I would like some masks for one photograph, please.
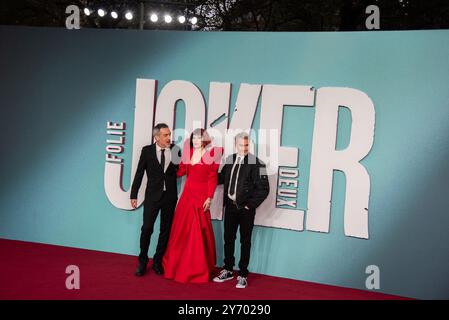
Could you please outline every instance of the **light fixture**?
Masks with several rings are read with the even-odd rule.
[[[128,20],[132,20],[133,18],[133,14],[132,13],[128,11],[125,15],[125,18]]]
[[[158,18],[157,14],[153,13],[152,15],[151,13],[150,20],[155,23],[156,22],[158,21]]]
[[[104,10],[103,9],[99,9],[97,12],[100,17],[102,17],[106,14]]]
[[[117,19],[118,17],[118,16],[117,12],[113,11],[111,12],[111,16],[113,19]]]
[[[196,17],[194,17],[190,19],[190,22],[193,24],[191,25],[196,25],[197,21],[198,21]]]
[[[88,16],[91,14],[91,11],[87,8],[84,9],[84,13],[87,17]]]
[[[185,16],[179,16],[178,19],[179,23],[183,24],[186,20]]]
[[[171,23],[172,21],[172,17],[171,16],[167,14],[167,15],[164,16],[164,19],[166,23]]]

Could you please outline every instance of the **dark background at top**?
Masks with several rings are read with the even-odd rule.
[[[95,9],[103,8],[108,12],[114,9],[121,13],[127,10],[133,10],[135,17],[133,21],[128,21],[123,18],[114,20],[109,17],[99,18],[96,13],[88,17],[81,13],[81,28],[124,28],[139,29],[140,2],[144,2],[146,19],[143,29],[191,30],[255,31],[366,31],[365,24],[366,17],[365,8],[372,3],[380,7],[380,30],[449,29],[449,0],[338,0],[334,1],[312,0],[202,0],[154,1],[140,0],[104,1],[74,0],[0,0],[0,25],[15,25],[65,27],[66,14],[64,9],[71,4],[78,5],[82,11],[86,6]],[[148,15],[149,11],[169,12],[175,16],[179,14],[196,15],[199,20],[197,26],[181,25],[175,21],[170,25],[160,22],[156,24],[149,22]]]

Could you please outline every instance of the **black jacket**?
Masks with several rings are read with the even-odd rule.
[[[246,155],[240,168],[238,182],[237,180],[236,201],[237,205],[242,207],[246,206],[251,209],[257,208],[267,197],[270,189],[265,164],[252,154]],[[224,184],[223,205],[226,206],[229,201],[233,201],[228,198],[228,191],[231,175],[232,167],[236,158],[237,154],[233,154],[227,158],[224,166],[219,174],[218,183],[220,184]]]
[[[164,174],[163,169],[157,158],[156,151],[156,143],[143,147],[141,153],[138,165],[132,185],[130,199],[137,199],[138,191],[140,187],[144,173],[146,172],[147,176],[147,183],[145,195],[145,201],[149,200],[156,201],[161,198],[163,190],[163,183],[165,179],[166,192],[168,196],[177,199],[177,172],[181,153],[180,148],[173,144],[171,146],[171,160]]]

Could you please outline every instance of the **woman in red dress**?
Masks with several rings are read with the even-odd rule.
[[[214,234],[211,222],[210,206],[217,184],[219,164],[223,148],[208,148],[210,139],[205,129],[195,129],[189,139],[190,148],[185,145],[180,165],[177,173],[178,177],[187,175],[185,185],[175,211],[168,244],[163,260],[163,265],[165,278],[184,283],[202,283],[209,282],[215,268],[216,258]]]

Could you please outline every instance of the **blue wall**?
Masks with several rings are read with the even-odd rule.
[[[365,289],[366,265],[379,265],[381,292],[420,298],[449,298],[449,120],[449,31],[364,32],[350,33],[225,33],[113,30],[74,30],[35,28],[0,27],[0,70],[1,136],[0,237],[137,255],[143,207],[131,213],[112,207],[105,195],[103,185],[106,138],[106,121],[125,121],[128,127],[125,149],[124,188],[129,187],[136,78],[158,79],[158,91],[170,80],[188,80],[196,84],[208,98],[209,81],[233,82],[233,103],[240,83],[269,84],[294,84],[356,88],[368,94],[374,103],[376,111],[375,141],[370,154],[362,161],[371,176],[369,218],[370,240],[343,236],[343,217],[345,178],[339,171],[334,174],[330,233],[300,232],[262,227],[255,227],[250,270],[259,273],[355,288]],[[314,112],[314,108],[286,108],[283,144],[301,148],[299,202],[301,208],[307,209],[307,193]],[[351,114],[341,107],[337,147],[344,148],[348,141]],[[222,260],[222,222],[214,221],[217,240],[218,265]],[[151,254],[155,248],[156,236],[152,237]],[[182,105],[178,119],[184,118]]]

